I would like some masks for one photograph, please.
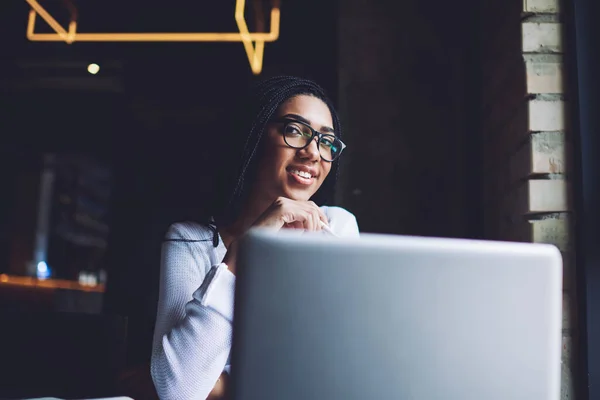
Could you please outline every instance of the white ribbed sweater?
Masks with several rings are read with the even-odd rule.
[[[222,262],[226,249],[220,237],[218,247],[213,246],[213,233],[206,227],[197,223],[188,222],[173,224],[168,230],[162,252],[158,309],[152,350],[151,373],[158,394],[161,399],[206,399],[223,370],[229,372],[228,358],[231,346],[235,277]],[[339,236],[358,236],[358,227],[354,216],[341,207],[321,207],[329,221],[329,226]]]

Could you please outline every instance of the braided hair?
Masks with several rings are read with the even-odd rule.
[[[236,221],[248,196],[257,173],[258,162],[262,154],[263,139],[266,126],[282,103],[291,98],[301,95],[315,96],[326,104],[332,116],[333,126],[337,136],[341,138],[341,128],[339,118],[330,100],[319,85],[310,80],[292,76],[275,76],[261,81],[251,87],[247,93],[237,99],[238,103],[234,108],[234,117],[228,121],[225,134],[220,137],[222,148],[227,149],[228,157],[220,159],[223,166],[219,170],[221,176],[217,181],[217,195],[214,200],[212,216],[207,224],[213,232],[213,245],[217,248],[219,241],[218,226],[226,226]],[[331,171],[311,200],[320,206],[333,199],[338,172],[338,160],[332,163]],[[247,134],[245,141],[234,139],[243,134]],[[231,169],[231,159],[238,160],[238,163]]]

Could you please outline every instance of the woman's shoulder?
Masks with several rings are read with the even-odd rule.
[[[219,252],[223,250],[214,246],[215,235],[215,231],[206,224],[189,221],[173,223],[168,229],[163,239],[162,262],[162,268],[168,275],[172,271],[180,271],[186,267],[190,267],[189,271],[200,271],[203,277],[210,270],[211,266],[219,263],[222,256]]]
[[[212,241],[214,237],[215,231],[206,224],[190,221],[185,221],[181,222],[177,222],[170,225],[164,237],[165,241],[188,241],[193,242]]]

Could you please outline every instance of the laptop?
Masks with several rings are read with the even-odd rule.
[[[364,234],[359,238],[345,239],[290,231],[272,232],[254,229],[240,242],[232,356],[233,398],[237,400],[373,399],[516,400],[558,400],[560,395],[562,268],[561,253],[552,245]]]

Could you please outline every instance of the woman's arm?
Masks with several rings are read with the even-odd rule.
[[[173,240],[165,242],[162,255],[159,298],[151,364],[151,373],[158,394],[161,399],[189,398],[200,399],[207,398],[222,372],[230,352],[232,332],[233,302],[235,278],[223,264],[212,267],[209,273],[204,273],[212,263],[211,256],[211,241],[199,243],[185,242],[186,239],[197,239],[208,235],[204,227],[179,224],[171,226],[166,238]]]
[[[230,379],[228,373],[223,372],[206,400],[224,400],[230,398]]]
[[[210,242],[203,246],[183,241],[208,235],[197,228],[177,224],[171,227],[166,238],[177,240],[165,242],[162,255],[159,301],[154,339],[151,372],[158,393],[161,399],[179,398],[206,398],[210,394],[210,398],[219,398],[225,383],[223,379],[215,385],[221,375],[227,360],[231,345],[235,277],[223,263],[211,268],[209,274],[205,276],[206,266],[212,264],[208,251]],[[338,236],[354,237],[359,235],[356,217],[342,208],[328,207],[326,213],[331,227]]]

